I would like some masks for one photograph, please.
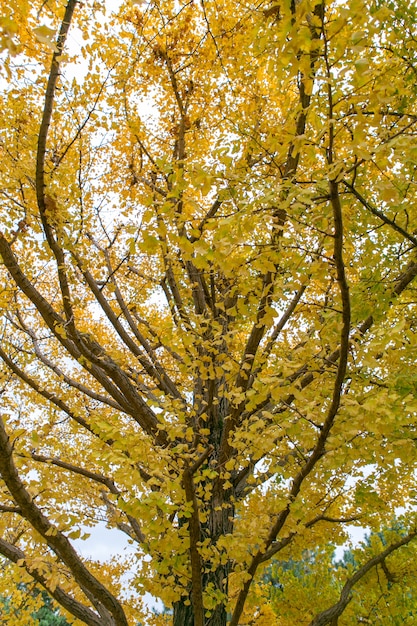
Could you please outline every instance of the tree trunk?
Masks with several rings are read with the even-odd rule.
[[[185,606],[183,602],[180,601],[174,604],[173,626],[194,626],[193,610],[191,605]],[[226,626],[227,622],[227,614],[224,606],[218,605],[210,617],[206,619],[205,626]]]
[[[173,626],[194,626],[194,619],[191,594],[191,591],[189,597],[190,605],[184,605],[185,598],[175,603],[173,609]],[[226,583],[229,568],[227,564],[219,567],[215,572],[211,572],[203,576],[203,587],[206,587],[209,583],[213,584],[215,588],[227,592]],[[212,610],[210,616],[205,617],[204,626],[226,626],[227,622],[227,614],[225,606],[222,602]]]
[[[218,539],[221,535],[227,535],[231,533],[233,528],[233,522],[232,509],[230,503],[227,499],[228,495],[220,487],[214,490],[211,506],[212,506],[207,522],[202,527],[202,537],[210,537],[212,542],[216,543]],[[215,570],[202,573],[202,581],[203,591],[209,587],[219,591],[224,594],[227,599],[228,592],[228,576],[230,572],[230,564],[226,563],[218,566]],[[173,626],[194,626],[194,618],[191,589],[190,588],[188,598],[184,597],[174,604]],[[210,610],[210,615],[204,616],[204,626],[226,626],[227,620],[227,614],[225,603],[221,602],[217,606]],[[183,604],[187,599],[191,603],[188,605]],[[227,502],[229,503],[229,507],[223,506]]]
[[[187,606],[185,605],[183,599],[174,604],[173,609],[173,626],[194,626],[194,621],[193,608],[191,604]]]
[[[199,542],[209,537],[211,544],[216,544],[220,537],[230,535],[233,530],[234,509],[231,489],[225,489],[222,478],[219,474],[212,485],[213,491],[207,521],[200,525]],[[218,393],[218,384],[225,386],[227,382],[223,379],[212,383],[210,390],[206,389],[205,405],[208,409],[209,416],[208,425],[210,429],[209,445],[212,446],[213,451],[207,462],[212,464],[213,468],[217,468],[219,451],[223,434],[224,422],[229,413],[228,401]],[[230,571],[230,562],[219,564],[214,571],[210,571],[209,563],[206,571],[202,562],[201,580],[203,592],[209,588],[219,591],[227,598],[228,594],[228,578]],[[194,616],[191,587],[188,591],[188,597],[184,597],[173,605],[173,626],[194,626]],[[204,616],[204,626],[226,626],[227,620],[227,614],[225,602],[221,602],[209,611],[210,615]],[[218,398],[218,404],[212,404],[212,398]],[[180,520],[179,523],[189,523],[188,519]],[[188,600],[189,604],[183,604]]]

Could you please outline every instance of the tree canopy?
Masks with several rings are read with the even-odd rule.
[[[301,626],[352,625],[349,600],[384,567],[396,580],[404,576],[417,533],[415,503],[416,390],[417,160],[417,6],[404,0],[238,0],[125,0],[118,8],[97,0],[10,0],[1,7],[0,257],[1,369],[0,476],[0,551],[13,577],[35,582],[49,593],[74,623],[95,626],[161,625],[204,626],[283,624],[289,610]],[[262,590],[262,575],[271,558],[282,564],[345,542],[355,525],[377,532],[389,526],[395,512],[402,514],[401,533],[391,533],[385,543],[359,549],[337,585],[328,582],[315,602],[284,584],[274,605]],[[83,557],[74,542],[100,521],[127,534],[133,553],[104,563]],[[174,615],[150,616],[143,598],[146,592],[162,600]],[[320,581],[320,566],[313,561],[305,575]],[[0,581],[0,595],[7,596],[8,577]]]

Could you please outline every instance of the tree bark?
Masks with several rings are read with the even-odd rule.
[[[190,590],[189,599],[190,605],[184,605],[187,598],[183,598],[174,604],[173,611],[173,626],[194,626],[194,613],[192,603],[192,595]],[[203,577],[203,590],[211,582],[215,589],[219,589],[226,593],[227,589],[225,585],[229,571],[229,567],[227,564],[218,567],[214,572],[210,572]],[[211,615],[204,618],[204,626],[226,626],[227,622],[227,612],[224,603],[220,603],[211,611]]]
[[[212,495],[207,520],[200,524],[198,541],[210,538],[211,544],[216,544],[218,539],[222,536],[231,535],[233,529],[234,509],[232,503],[233,488],[224,488],[224,480],[219,472],[212,485]],[[218,468],[220,449],[224,427],[224,422],[229,413],[228,402],[217,393],[217,389],[214,389],[212,397],[219,397],[219,404],[212,404],[208,396],[207,403],[210,407],[209,414],[210,437],[209,442],[211,452],[208,456],[207,461],[213,468]],[[209,563],[205,563],[201,560],[201,585],[203,596],[206,589],[212,589],[221,593],[227,598],[228,594],[228,579],[230,572],[230,562],[221,563],[212,571]],[[202,618],[194,614],[193,591],[191,585],[187,595],[174,604],[173,626],[196,626]],[[207,615],[203,614],[202,622],[204,626],[227,626],[227,614],[225,602],[220,601],[214,608],[207,609]],[[190,541],[196,540],[196,532],[190,529]],[[190,556],[193,549],[198,548],[198,545],[192,545],[190,549]],[[195,507],[199,506],[195,500]],[[189,518],[186,523],[191,524]],[[183,604],[188,600],[189,604]]]
[[[173,620],[173,626],[194,626],[194,619],[193,608],[191,604],[187,606],[184,604],[185,598],[175,603],[173,609],[174,609]]]

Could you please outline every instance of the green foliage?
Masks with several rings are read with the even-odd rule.
[[[46,591],[35,586],[30,586],[24,583],[17,583],[16,590],[22,600],[19,607],[13,594],[9,597],[5,596],[0,599],[0,603],[1,607],[0,611],[1,619],[0,623],[12,623],[12,618],[15,623],[23,623],[27,626],[38,626],[70,626],[70,624],[60,612],[59,608]],[[30,614],[30,609],[31,605],[38,607]]]
[[[280,624],[306,623],[325,606],[335,603],[339,597],[346,580],[359,569],[364,560],[377,554],[395,538],[404,536],[405,530],[402,522],[398,521],[391,528],[367,535],[360,545],[345,550],[341,559],[336,560],[331,543],[323,550],[302,553],[301,560],[274,561],[269,565],[263,576],[265,599],[271,606]],[[414,624],[417,617],[417,602],[414,591],[414,582],[416,573],[415,558],[415,548],[411,548],[399,559],[395,557],[384,560],[361,580],[357,584],[345,611],[338,621],[338,626],[349,626],[353,624],[369,624],[381,626],[399,626],[403,624]]]
[[[51,599],[49,595],[43,590],[39,592],[42,596],[43,606],[36,611],[33,615],[33,617],[37,622],[40,626],[69,626],[69,623],[64,616],[61,615],[57,606],[53,604]]]

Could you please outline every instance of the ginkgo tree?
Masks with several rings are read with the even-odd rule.
[[[279,1],[154,0],[122,3],[116,11],[98,1],[8,0],[0,17],[2,127],[0,136],[1,294],[0,550],[9,573],[0,583],[1,596],[10,596],[10,580],[33,581],[45,589],[76,624],[115,626],[172,623],[176,626],[214,626],[281,623],[279,602],[269,607],[259,582],[270,559],[284,563],[344,543],[355,525],[379,532],[402,507],[402,533],[372,551],[358,550],[341,588],[324,591],[319,601],[296,608],[300,625],[352,624],[352,613],[343,613],[366,576],[383,566],[398,578],[417,534],[415,511],[416,378],[413,372],[417,343],[415,279],[417,272],[417,87],[417,8],[404,0],[285,0]],[[133,554],[104,563],[82,557],[77,540],[102,522],[127,534]],[[144,593],[160,598],[174,616],[147,616]],[[302,598],[283,585],[283,612]]]

